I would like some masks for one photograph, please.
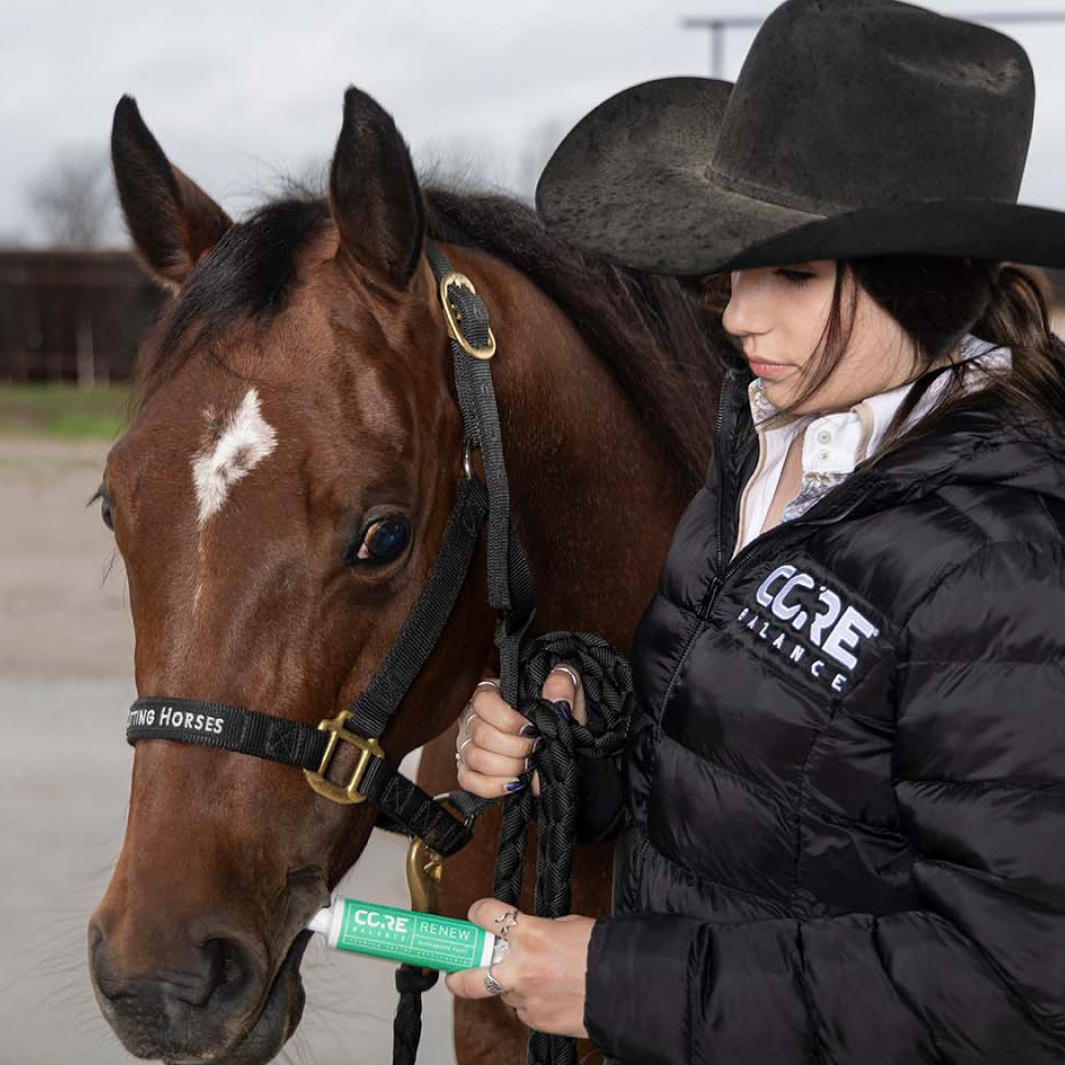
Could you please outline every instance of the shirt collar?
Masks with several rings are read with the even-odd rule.
[[[858,462],[875,454],[893,417],[909,391],[912,381],[863,399],[846,411],[828,413],[820,416],[797,415],[774,429],[763,429],[759,425],[778,410],[766,396],[762,379],[756,377],[748,385],[748,396],[754,424],[760,435],[776,439],[780,433],[788,441],[799,431],[804,431],[802,465],[805,476],[831,480],[852,471]],[[980,357],[981,369],[1010,367],[1013,363],[1010,349],[976,337],[970,333],[961,338],[961,362]],[[904,423],[903,430],[909,428],[934,407],[948,383],[950,375],[943,373],[934,379]],[[966,390],[973,388],[981,374],[970,374],[963,379]]]

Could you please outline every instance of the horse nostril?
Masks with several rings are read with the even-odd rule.
[[[247,988],[252,976],[252,970],[246,950],[237,942],[224,938],[213,938],[206,941],[201,948],[208,961],[209,969],[209,995],[216,995],[221,999],[239,998]]]
[[[88,928],[88,946],[90,965],[94,965],[99,951],[102,946],[104,938],[104,934],[101,928],[94,921],[90,921]]]

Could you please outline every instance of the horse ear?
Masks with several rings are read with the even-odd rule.
[[[139,253],[156,277],[169,287],[178,287],[187,279],[200,259],[212,249],[232,223],[225,211],[179,169],[171,164],[142,119],[134,99],[125,94],[117,104],[114,114],[111,142],[112,161],[118,193],[129,232]]]
[[[329,188],[330,208],[340,235],[341,250],[351,256],[355,265],[399,290],[406,290],[420,258],[425,232],[425,207],[409,151],[391,116],[367,94],[352,86],[345,92],[343,124],[331,165]]]

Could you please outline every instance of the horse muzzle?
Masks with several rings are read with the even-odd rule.
[[[269,971],[265,951],[232,935],[215,935],[197,944],[191,943],[149,970],[126,970],[94,917],[89,934],[89,959],[94,991],[103,1014],[127,1050],[136,1057],[162,1060],[169,1065],[264,1065],[275,1056],[298,1025],[304,1007],[304,993],[298,967],[312,933],[299,931],[275,972]]]

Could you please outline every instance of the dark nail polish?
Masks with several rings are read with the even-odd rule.
[[[516,781],[511,781],[505,784],[505,791],[509,793],[515,792],[525,787],[526,783],[520,780],[514,780]]]
[[[566,700],[556,700],[553,704],[556,710],[567,720],[572,720],[572,709],[570,703]]]
[[[541,750],[545,746],[545,741],[543,737],[539,737],[535,742],[530,753],[534,754]]]
[[[533,724],[529,723],[521,727],[519,735],[529,738],[539,737],[540,733],[537,727]]]

